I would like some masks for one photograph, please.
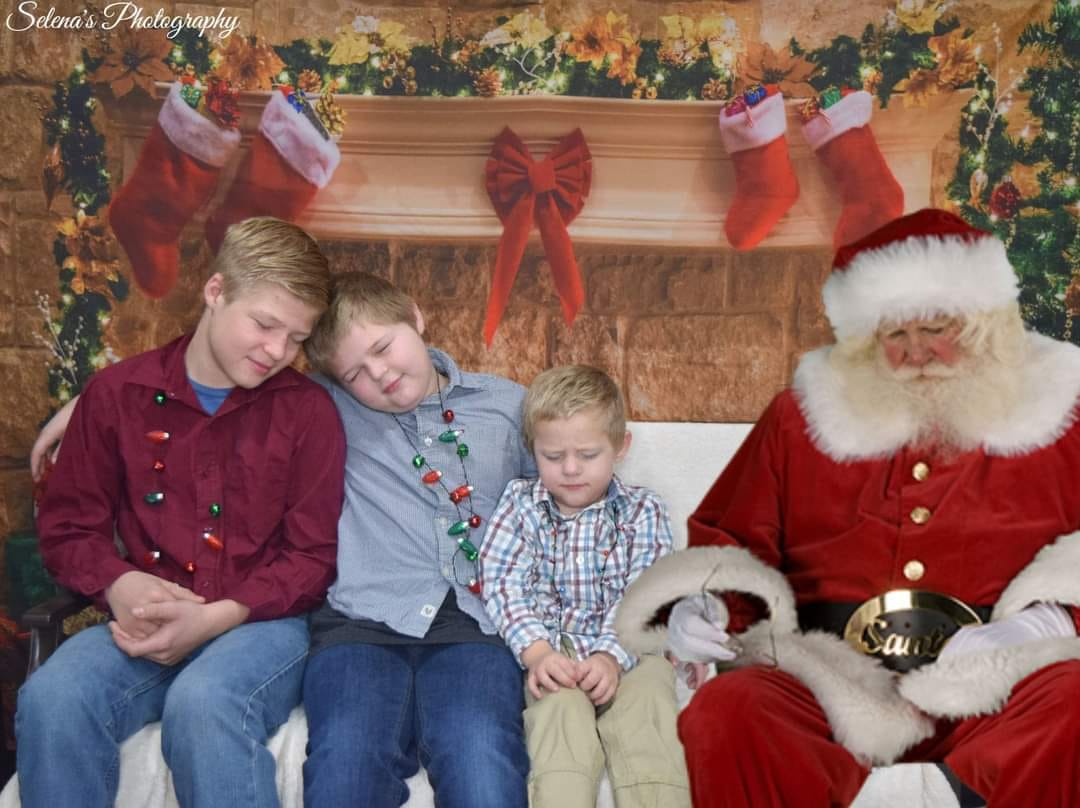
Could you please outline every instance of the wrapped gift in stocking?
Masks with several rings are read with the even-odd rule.
[[[161,298],[171,290],[177,278],[179,261],[178,240],[184,226],[212,196],[221,170],[240,142],[239,131],[222,128],[193,109],[181,96],[181,86],[178,82],[171,87],[152,130],[143,147],[133,172],[113,199],[109,209],[110,225],[129,258],[137,285],[150,297]]]
[[[264,110],[250,150],[245,157],[223,202],[207,221],[206,232],[211,248],[217,253],[228,225],[255,216],[270,216],[294,222],[319,190],[328,184],[340,160],[339,148],[303,113],[302,104],[293,105],[281,92],[274,92]]]
[[[795,202],[799,194],[799,186],[790,161],[785,135],[786,119],[783,96],[774,88],[757,87],[736,99],[721,112],[719,122],[721,139],[734,165],[737,191],[725,218],[725,232],[730,243],[736,250],[748,250],[757,245]]]
[[[811,148],[827,166],[841,196],[842,208],[834,233],[834,248],[851,243],[903,214],[903,190],[887,165],[869,125],[873,106],[873,95],[863,90],[848,93],[831,103],[839,94],[836,90],[825,94],[803,124],[804,135]]]

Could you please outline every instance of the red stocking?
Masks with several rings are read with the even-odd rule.
[[[192,109],[180,96],[179,83],[172,86],[132,173],[112,201],[109,211],[110,226],[130,259],[136,283],[149,297],[160,298],[171,290],[177,278],[179,258],[177,242],[185,224],[212,196],[222,167],[240,142],[240,132],[221,128]]]
[[[206,225],[207,238],[214,252],[218,250],[228,225],[253,217],[271,216],[288,221],[295,221],[317,192],[329,182],[340,160],[340,153],[335,143],[323,137],[303,114],[292,107],[280,92],[274,92],[264,110],[250,150],[244,159],[223,203],[211,216]]]
[[[903,190],[887,165],[869,126],[873,104],[873,96],[864,90],[846,95],[837,103],[821,111],[802,126],[808,143],[829,169],[839,191],[843,207],[834,234],[834,248],[852,243],[902,214],[904,205]]]
[[[721,113],[719,122],[721,139],[733,162],[736,175],[736,193],[725,219],[725,232],[730,243],[736,250],[748,250],[757,245],[798,198],[799,188],[790,160],[785,136],[786,116],[782,95],[777,92],[754,106],[729,116],[726,111]]]

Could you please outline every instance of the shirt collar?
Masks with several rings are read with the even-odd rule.
[[[443,390],[443,395],[448,396],[458,388],[462,392],[482,391],[488,389],[486,378],[483,374],[466,373],[461,371],[457,364],[451,356],[442,350],[429,346],[427,350],[432,363],[437,371],[448,378],[448,384]]]
[[[537,478],[532,488],[532,500],[536,507],[545,509],[550,517],[555,520],[573,520],[580,514],[591,510],[605,508],[610,506],[618,512],[623,509],[630,497],[629,492],[617,475],[613,475],[604,498],[590,504],[572,516],[564,516],[559,510],[553,497],[540,478]]]
[[[178,338],[159,349],[156,361],[143,362],[130,377],[127,382],[163,391],[171,399],[178,400],[198,409],[202,409],[189,382],[185,362],[186,352],[194,335],[194,331]],[[219,412],[224,412],[250,402],[268,391],[297,386],[299,382],[298,374],[288,372],[287,367],[252,389],[238,387],[233,390]]]

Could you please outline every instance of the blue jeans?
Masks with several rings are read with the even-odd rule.
[[[508,649],[481,643],[426,645],[379,645],[354,643],[331,646],[311,656],[304,678],[304,701],[309,729],[308,759],[304,765],[305,808],[397,808],[410,796],[404,781],[424,765],[434,790],[436,804],[444,808],[526,808],[528,764],[522,721],[523,695],[521,671]]]
[[[173,776],[178,802],[185,807],[270,808],[279,804],[275,782],[275,762],[265,743],[298,702],[309,640],[306,616],[240,625],[202,646],[181,663],[171,667],[129,656],[116,647],[106,626],[88,628],[63,643],[44,665],[30,677],[19,692],[16,720],[18,774],[22,808],[112,807],[117,793],[120,743],[150,722],[162,721],[162,752]]]

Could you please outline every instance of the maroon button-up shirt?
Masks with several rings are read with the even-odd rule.
[[[251,390],[236,387],[212,417],[203,410],[187,379],[184,358],[190,335],[100,371],[86,385],[70,423],[37,520],[44,563],[60,584],[103,602],[103,591],[124,573],[137,568],[181,584],[210,601],[232,599],[250,608],[249,622],[298,614],[319,604],[334,576],[338,517],[342,506],[345,442],[339,416],[324,389],[288,368]],[[155,430],[169,433],[169,439],[157,444],[146,436]],[[146,501],[147,494],[164,494],[157,505]]]

